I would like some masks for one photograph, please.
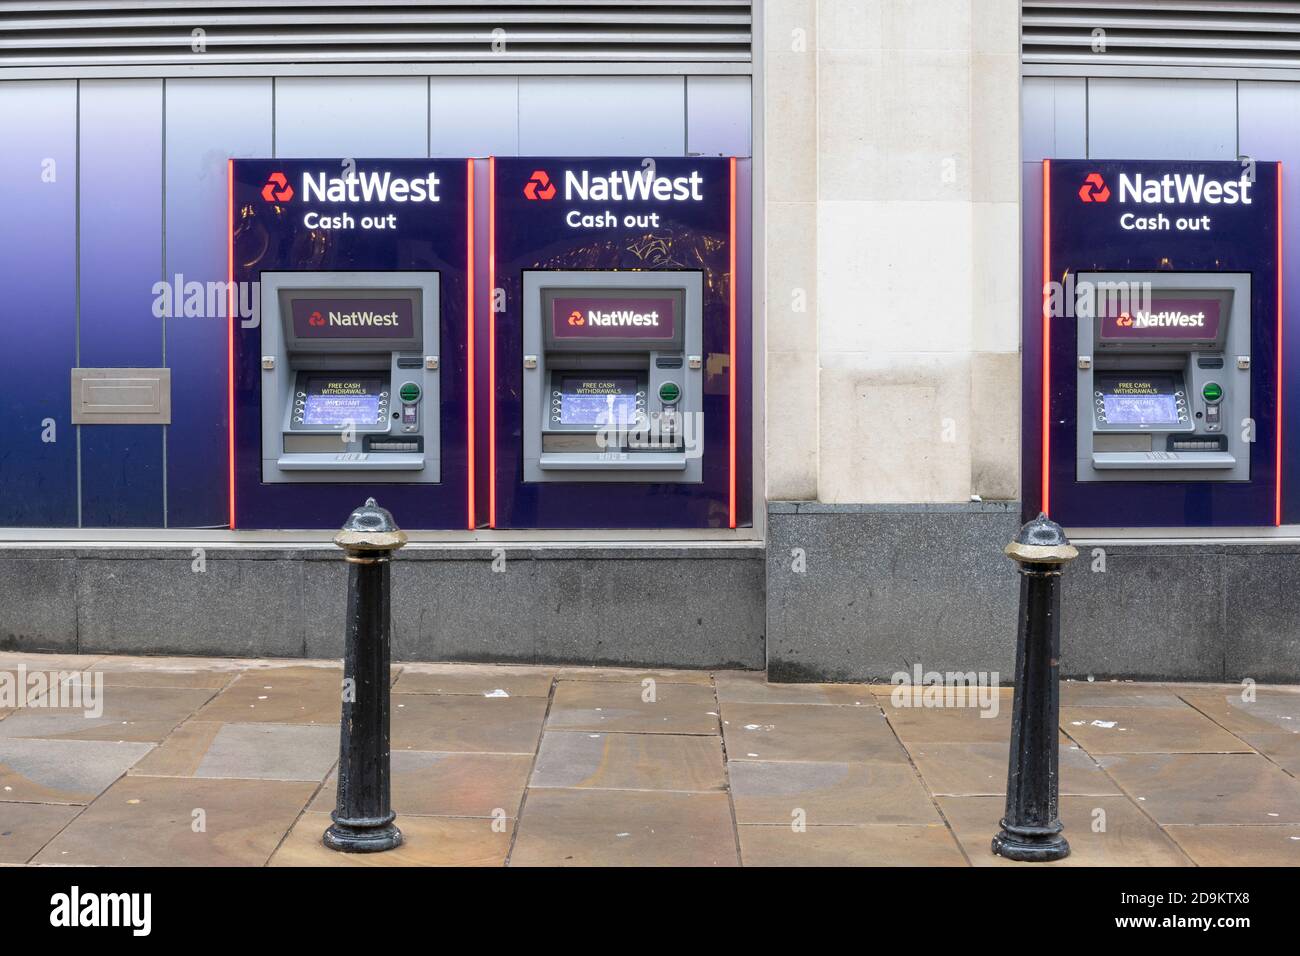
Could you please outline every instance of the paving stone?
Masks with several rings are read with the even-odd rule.
[[[245,671],[195,715],[201,721],[266,723],[275,722],[337,725],[341,719],[342,701],[342,667],[321,668],[309,667],[284,667],[272,669]]]
[[[682,734],[718,734],[718,707],[712,687],[659,681],[651,688],[627,681],[561,680],[556,685],[547,724],[547,730],[582,730],[604,732]],[[653,700],[644,699],[653,688]]]
[[[515,817],[522,799],[533,757],[522,754],[446,753],[394,750],[391,759],[391,806],[400,815],[411,814],[437,816],[490,817],[496,816]],[[332,772],[311,805],[310,810],[330,812],[335,808],[337,799],[337,771]]]
[[[1060,711],[1060,728],[1093,755],[1125,753],[1243,753],[1251,750],[1245,742],[1224,730],[1204,715],[1189,707],[1176,710],[1171,708],[1097,706],[1093,707],[1062,707]]]
[[[340,741],[339,729],[331,726],[280,724],[226,724],[219,731],[196,771],[196,777],[215,777],[322,781],[338,758]]]
[[[875,704],[872,686],[863,684],[768,684],[764,674],[749,672],[722,672],[715,675],[714,679],[718,700],[723,703],[798,703],[866,706]]]
[[[81,811],[80,806],[26,803],[0,803],[0,863],[15,864],[25,863],[34,855]]]
[[[1240,688],[1230,693],[1203,694],[1185,692],[1182,696],[1185,701],[1233,734],[1262,733],[1300,733],[1300,694],[1256,688],[1256,700],[1242,701]]]
[[[247,667],[236,659],[222,658],[154,657],[128,656],[108,656],[97,659],[87,670],[102,674],[105,686],[154,686],[188,688],[204,688],[218,690],[225,687]]]
[[[1122,866],[1126,867],[1183,866],[1191,865],[1171,839],[1125,796],[1065,796],[1060,799],[1059,812],[1072,853],[1064,860],[1047,863],[1021,863],[996,856],[991,851],[991,840],[998,831],[1005,808],[1004,798],[984,796],[939,798],[940,807],[974,866],[1050,866]],[[1104,826],[1104,831],[1098,832],[1093,826]]]
[[[550,693],[555,671],[551,669],[519,666],[504,666],[461,664],[406,663],[393,689],[394,693],[421,694],[456,694],[481,696],[536,697],[547,698]]]
[[[103,659],[103,655],[21,653],[17,652],[0,652],[0,672],[17,672],[20,666],[29,672],[41,671],[83,670]]]
[[[982,711],[979,707],[894,707],[884,698],[880,701],[885,715],[894,731],[907,746],[935,743],[1006,742],[1010,737],[1012,707],[1010,698],[999,694],[996,712],[991,708]],[[994,716],[983,717],[984,712]]]
[[[391,745],[393,750],[532,754],[536,750],[548,701],[537,698],[489,698],[464,695],[430,695],[404,694],[393,696],[391,724]]]
[[[913,768],[904,763],[877,762],[867,763],[741,760],[729,763],[729,777],[738,824],[770,824],[790,826],[798,819],[809,826],[864,824],[927,824],[942,823],[932,801]]]
[[[40,698],[36,705],[22,708],[0,723],[0,737],[158,742],[203,705],[213,695],[211,690],[162,687],[104,687],[93,691],[94,698],[82,697],[85,702],[95,705],[90,710],[80,707],[45,707],[42,702],[55,697]],[[92,689],[83,686],[82,694]],[[100,716],[91,716],[98,709]]]
[[[265,780],[232,780],[127,776],[108,789],[34,859],[38,863],[119,866],[221,866],[265,864],[318,786],[309,782]]]
[[[1060,685],[1060,704],[1065,706],[1179,707],[1184,703],[1175,691],[1158,685],[1125,681],[1062,681]]]
[[[1238,824],[1271,825],[1300,823],[1300,782],[1257,753],[1243,754],[1154,754],[1099,756],[1099,761],[1132,799],[1160,824]]]
[[[738,859],[729,803],[726,793],[619,791],[587,789],[532,789],[526,798],[510,863],[514,866],[735,866]]]
[[[78,804],[87,803],[107,788],[134,763],[151,750],[153,744],[133,742],[0,738],[0,801],[15,801]]]
[[[496,826],[491,820],[462,817],[407,816],[398,818],[397,824],[403,835],[403,843],[393,850],[377,853],[345,853],[325,848],[320,839],[332,821],[328,813],[308,812],[303,814],[271,860],[270,866],[444,866],[467,867],[503,866],[509,849],[514,821],[504,821]]]
[[[648,679],[652,679],[658,683],[681,683],[712,686],[712,672],[705,670],[665,669],[659,670],[647,670],[631,668],[591,667],[566,667],[559,669],[556,675],[558,679],[569,681],[627,682],[639,684]]]
[[[941,825],[911,825],[808,826],[804,831],[794,831],[789,824],[782,826],[744,825],[738,826],[742,857],[746,866],[780,867],[791,866],[840,866],[863,867],[904,866],[966,866],[966,861],[948,829]]]
[[[1300,733],[1245,733],[1241,735],[1250,746],[1292,775],[1300,777]]]
[[[722,790],[725,785],[724,763],[720,738],[700,735],[601,733],[574,731],[548,731],[543,736],[530,787],[582,787],[631,790],[670,790],[693,791]]]
[[[1247,866],[1300,867],[1300,826],[1189,826],[1176,825],[1166,827],[1166,832],[1199,866],[1232,867]]]
[[[1010,748],[1008,740],[1000,743],[942,743],[912,744],[908,749],[927,787],[935,794],[950,795],[1004,795],[1008,769]],[[1059,749],[1060,792],[1064,794],[1116,795],[1121,793],[1120,789],[1085,751],[1067,741]]]
[[[728,761],[752,759],[781,761],[794,760],[837,762],[881,761],[905,764],[906,754],[877,708],[792,704],[724,704],[721,709]]]

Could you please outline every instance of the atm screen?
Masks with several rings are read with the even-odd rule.
[[[591,425],[626,424],[634,421],[637,407],[636,393],[637,379],[631,376],[607,377],[590,377],[566,376],[560,380],[560,423],[568,425]]]
[[[1183,397],[1181,378],[1170,375],[1098,375],[1095,382],[1099,421],[1112,425],[1176,425],[1186,421],[1186,407]]]
[[[369,424],[382,420],[384,400],[387,389],[387,379],[376,376],[334,376],[314,375],[306,377],[300,391],[306,393],[302,398],[302,424],[310,426],[340,426],[348,423]]]
[[[1104,397],[1104,405],[1107,422],[1114,424],[1175,424],[1179,421],[1174,396],[1167,394],[1147,396],[1123,395],[1111,394]]]

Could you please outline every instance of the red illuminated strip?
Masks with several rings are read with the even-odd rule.
[[[489,190],[488,194],[489,210],[489,244],[488,257],[489,279],[489,528],[496,528],[496,486],[497,482],[496,449],[497,434],[496,425],[495,290],[495,156],[490,156],[488,161],[489,167]]]
[[[738,362],[736,324],[736,160],[733,156],[729,161],[730,183],[729,268],[729,484],[729,527],[733,529],[737,527],[736,476],[737,428],[737,366]]]
[[[227,272],[228,350],[228,472],[229,494],[229,527],[233,530],[235,526],[235,429],[234,402],[234,327],[236,315],[235,308],[236,299],[234,287],[234,236],[233,159],[228,159],[227,208],[228,242],[227,246],[228,266]]]
[[[1276,371],[1275,444],[1275,527],[1282,524],[1282,428],[1283,406],[1282,390],[1283,378],[1283,282],[1284,269],[1283,252],[1282,192],[1283,188],[1282,165],[1279,161],[1277,165],[1276,262]]]
[[[1040,507],[1044,514],[1050,514],[1050,353],[1051,341],[1049,285],[1051,278],[1050,235],[1051,212],[1050,203],[1050,186],[1051,160],[1043,160],[1042,204],[1043,210],[1042,245],[1042,379]]]
[[[468,428],[467,444],[468,460],[467,487],[467,529],[473,531],[476,525],[475,504],[475,299],[476,284],[475,280],[474,179],[474,161],[467,158],[467,266],[466,270],[467,288],[467,378],[466,395],[468,414],[467,422]]]

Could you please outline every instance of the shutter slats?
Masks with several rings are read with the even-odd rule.
[[[476,3],[398,0],[368,4],[335,0],[234,0],[178,6],[149,0],[66,0],[60,3],[0,2],[0,69],[13,68],[242,64],[408,62],[620,62],[685,61],[750,62],[753,6],[748,0],[698,0],[694,2],[592,2],[585,0],[508,0]]]
[[[1207,68],[1276,70],[1300,69],[1300,2],[1281,0],[1270,2],[1180,2],[1141,2],[1137,0],[1075,0],[1069,3],[1046,0],[1022,0],[1022,62],[1027,66],[1075,66],[1083,76],[1092,71],[1113,73],[1126,67],[1149,69],[1163,67],[1172,71]]]

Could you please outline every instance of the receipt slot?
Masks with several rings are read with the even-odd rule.
[[[1077,476],[1078,481],[1246,481],[1250,479],[1251,395],[1251,291],[1249,274],[1083,273],[1077,279],[1098,290],[1124,290],[1123,296],[1097,294],[1097,306],[1078,317]]]
[[[438,273],[264,272],[261,280],[262,480],[267,483],[317,482],[436,483],[440,480],[438,315],[439,281]]]
[[[693,272],[596,272],[532,271],[523,275],[524,481],[529,482],[700,482],[703,429],[701,274]]]

